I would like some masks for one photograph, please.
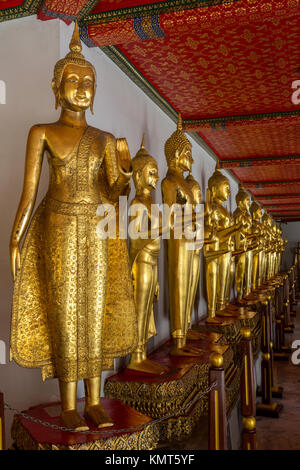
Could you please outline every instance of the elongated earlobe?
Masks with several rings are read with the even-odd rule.
[[[51,86],[55,96],[55,109],[59,109],[58,108],[60,104],[60,100],[59,91],[56,86],[54,79],[53,79],[51,83]]]
[[[58,109],[60,103],[59,102],[59,98],[57,93],[55,96],[55,109]]]
[[[92,100],[90,105],[90,109],[92,116],[94,114],[93,109],[93,104],[94,100]]]

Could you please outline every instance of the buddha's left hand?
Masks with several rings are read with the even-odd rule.
[[[120,172],[125,173],[131,174],[132,172],[131,159],[129,150],[126,138],[119,138],[117,139],[117,143],[118,163]]]

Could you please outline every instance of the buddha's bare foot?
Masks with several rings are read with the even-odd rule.
[[[243,306],[246,302],[246,300],[242,298],[238,298],[235,303],[236,306]]]
[[[234,316],[234,314],[239,312],[239,309],[234,310],[230,310],[226,309],[227,310],[218,310],[216,313],[217,316],[220,317],[230,317]]]
[[[145,359],[139,362],[131,360],[127,368],[133,370],[151,374],[160,375],[165,373],[169,371],[169,368],[166,366],[164,366],[148,359]]]
[[[175,356],[189,356],[191,357],[200,356],[202,355],[204,351],[199,348],[192,347],[188,346],[184,346],[180,348],[175,346],[171,349],[170,355]]]
[[[85,408],[84,415],[86,419],[88,419],[95,425],[99,428],[109,427],[114,425],[114,423],[110,417],[106,414],[104,410],[100,404],[95,404],[97,405],[92,405],[90,406],[86,405]]]
[[[221,322],[221,321],[218,317],[217,319],[214,315],[214,317],[207,317],[205,321],[208,324],[220,324]]]
[[[66,411],[62,411],[60,416],[61,420],[63,426],[68,428],[80,431],[84,430],[88,430],[89,428],[85,422],[76,410],[70,410]]]
[[[188,330],[186,338],[188,339],[186,340],[197,340],[204,339],[208,338],[202,333],[194,330]]]

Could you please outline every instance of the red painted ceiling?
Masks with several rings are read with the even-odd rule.
[[[288,196],[284,198],[282,197],[278,198],[280,197],[273,196],[272,199],[260,199],[258,200],[266,206],[271,206],[276,205],[277,208],[280,205],[284,205],[289,206],[291,203],[292,205],[295,204],[300,205],[300,196],[298,197],[297,197],[289,195]]]
[[[160,21],[163,31],[167,34],[166,38],[140,42],[140,40],[119,46],[129,59],[170,102],[176,110],[180,111],[185,119],[192,119],[232,115],[294,110],[295,105],[291,102],[291,82],[299,78],[300,51],[299,44],[300,14],[288,18],[282,17],[252,22],[240,25],[238,20],[228,29],[227,25],[218,24],[215,28],[202,27],[203,11],[199,10],[198,16],[191,25],[188,21],[188,17],[194,14],[192,9],[186,17],[180,12],[184,20],[181,26],[173,18],[174,14],[160,15],[164,17]],[[204,10],[208,10],[218,7],[211,7]],[[172,28],[176,28],[175,35]]]
[[[291,165],[274,165],[270,163],[269,165],[249,168],[234,168],[232,171],[241,181],[248,182],[262,183],[263,182],[300,181],[300,165],[298,164],[293,166]]]
[[[225,116],[225,129],[218,127],[215,129],[210,125],[205,125],[205,127],[195,126],[199,133],[221,159],[248,159],[262,157],[277,157],[300,154],[300,116],[298,117],[282,117],[274,119],[267,119],[238,122],[226,122]]]
[[[278,195],[283,194],[293,195],[294,194],[299,194],[299,191],[300,187],[299,183],[280,183],[276,184],[276,183],[271,186],[257,187],[251,187],[251,191],[254,196],[271,196],[274,194]]]

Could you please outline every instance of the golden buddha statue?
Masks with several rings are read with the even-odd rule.
[[[113,358],[130,353],[136,347],[136,316],[126,241],[118,238],[111,240],[100,239],[96,232],[100,217],[96,215],[97,207],[104,201],[114,203],[117,208],[119,195],[128,193],[131,174],[130,156],[124,139],[119,142],[110,134],[87,125],[85,112],[88,108],[92,110],[96,87],[96,73],[93,65],[86,61],[81,53],[82,49],[76,24],[70,46],[70,52],[55,65],[52,86],[56,101],[56,107],[61,106],[61,113],[57,122],[32,126],[28,137],[23,191],[12,231],[10,246],[11,269],[15,281],[11,333],[11,356],[20,366],[41,368],[43,379],[58,378],[61,397],[61,420],[63,425],[77,430],[89,428],[76,409],[77,380],[84,379],[86,394],[85,417],[98,427],[108,426],[113,424],[102,408],[100,402],[101,371],[113,367]],[[48,192],[30,222],[36,198],[43,157],[46,150],[50,171],[50,178]],[[19,246],[28,227],[21,255]],[[126,150],[118,152],[117,146]]]
[[[258,242],[258,246],[253,254],[253,260],[252,283],[252,289],[254,290],[262,285],[264,259],[265,255],[264,250],[264,236],[263,227],[261,222],[262,214],[262,210],[260,205],[255,201],[250,205],[250,211],[252,218],[252,231],[256,234]]]
[[[214,322],[216,314],[220,315],[227,305],[226,298],[228,295],[228,286],[231,267],[232,237],[242,226],[242,222],[233,225],[231,216],[223,204],[229,198],[230,192],[230,186],[227,178],[220,172],[219,162],[217,162],[215,171],[208,181],[208,185],[207,198],[212,209],[206,213],[205,220],[205,230],[206,234],[211,233],[215,231],[216,235],[213,241],[205,243],[204,248],[206,281],[206,285],[208,308],[207,322]]]
[[[272,219],[268,214],[267,212],[264,212],[262,219],[264,226],[265,230],[266,248],[266,252],[265,273],[265,280],[268,281],[272,276],[272,260],[273,244],[272,223]]]
[[[169,369],[147,358],[147,342],[152,336],[156,335],[156,331],[154,319],[153,304],[154,300],[158,301],[159,288],[157,272],[158,256],[160,251],[161,219],[160,215],[155,213],[151,208],[155,203],[151,196],[151,192],[156,189],[157,182],[159,178],[156,160],[146,151],[143,139],[141,147],[132,161],[133,173],[133,178],[136,190],[136,194],[130,205],[139,221],[142,221],[144,213],[146,212],[147,220],[146,228],[150,236],[143,237],[142,233],[144,229],[143,223],[137,223],[135,229],[142,237],[130,237],[130,255],[134,292],[138,323],[138,344],[131,356],[128,368],[142,372],[157,374],[163,373]],[[153,239],[150,235],[157,231],[156,237]]]
[[[252,234],[252,219],[249,213],[250,205],[250,197],[241,184],[239,186],[239,190],[236,196],[237,207],[233,214],[233,216],[235,223],[241,222],[243,227],[241,231],[237,232],[235,238],[237,250],[242,249],[242,253],[237,256],[236,261],[236,275],[235,282],[237,294],[237,301],[241,302],[244,296],[250,294],[251,290],[253,256],[252,249],[249,249],[248,241]]]
[[[198,289],[200,274],[201,258],[200,260],[201,252],[201,248],[198,247],[193,250],[192,268],[192,272],[191,291],[189,296],[188,315],[188,327],[189,327],[195,302],[197,290]],[[202,197],[200,184],[195,180],[191,173],[186,177],[186,182],[187,182],[193,195],[193,207],[201,203],[201,199]]]
[[[272,229],[274,242],[273,249],[273,262],[272,275],[275,276],[278,274],[279,270],[279,254],[281,250],[281,245],[282,241],[281,236],[281,232],[280,228],[276,223],[274,220]]]
[[[173,340],[173,346],[171,354],[176,355],[198,355],[200,351],[193,347],[186,347],[186,339],[189,323],[190,301],[193,271],[193,261],[194,255],[193,250],[188,248],[190,241],[183,235],[181,239],[174,236],[174,227],[171,226],[170,233],[170,237],[167,241],[168,279],[169,305],[171,329],[171,333]],[[175,204],[183,206],[187,204],[193,205],[194,201],[194,196],[189,183],[185,179],[184,172],[190,172],[193,161],[191,151],[192,146],[182,129],[182,122],[180,114],[178,120],[177,129],[165,143],[165,152],[168,168],[167,174],[162,183],[162,194],[163,202],[171,208]]]
[[[279,226],[278,229],[278,234],[280,242],[278,252],[279,250],[278,257],[278,266],[277,271],[278,273],[281,271],[282,261],[282,256],[286,246],[287,242],[287,240],[284,240],[282,237],[282,230]],[[297,260],[299,257],[298,255]]]
[[[266,282],[269,278],[270,255],[271,245],[271,238],[269,222],[269,217],[266,211],[265,211],[262,217],[262,219],[264,238],[265,248],[264,253],[265,251],[263,270],[263,282]]]
[[[271,277],[274,277],[275,273],[276,261],[277,249],[278,245],[277,230],[277,226],[274,220],[272,220],[271,231],[272,239],[272,243],[271,262]]]
[[[275,256],[274,269],[274,275],[277,275],[280,269],[279,264],[279,257],[281,249],[282,242],[281,235],[281,231],[280,227],[276,224],[275,231],[275,241],[276,245],[275,252],[274,258]]]

